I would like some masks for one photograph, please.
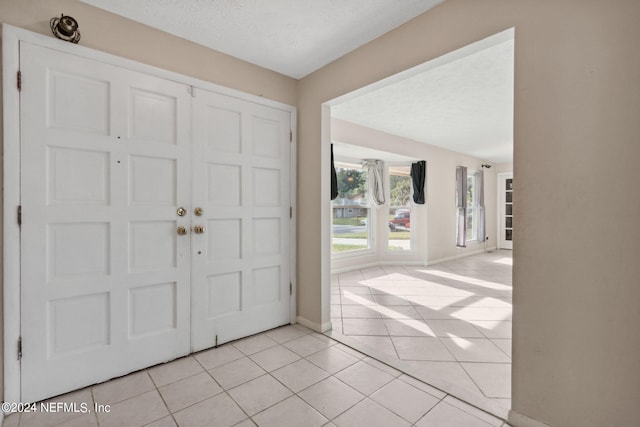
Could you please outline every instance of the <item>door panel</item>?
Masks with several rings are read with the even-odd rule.
[[[202,217],[193,216],[193,225],[205,225],[205,233],[193,235],[192,280],[192,350],[196,351],[284,324],[289,323],[289,159],[290,113],[198,89],[194,98],[193,112],[194,146],[193,161],[193,206],[202,207],[204,212]]]
[[[22,117],[22,238],[21,333],[23,338],[22,397],[23,401],[34,401],[101,381],[186,354],[189,350],[189,290],[190,247],[189,236],[177,236],[177,225],[189,226],[188,221],[175,215],[178,206],[188,206],[190,190],[190,149],[189,138],[191,99],[185,86],[93,61],[21,43],[21,70],[28,83],[21,93]]]
[[[289,275],[289,247],[290,113],[235,98],[198,90],[193,98],[185,85],[21,42],[21,70],[25,82],[21,94],[21,196],[22,212],[21,245],[21,330],[23,349],[21,372],[22,401],[35,401],[116,377],[199,350],[289,323],[290,316]],[[186,235],[178,235],[177,227],[185,227]]]

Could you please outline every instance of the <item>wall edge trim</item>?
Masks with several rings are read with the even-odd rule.
[[[509,424],[513,425],[513,427],[551,427],[551,426],[540,421],[531,418],[525,415],[519,413],[513,410],[509,410],[508,419]]]
[[[296,316],[296,322],[303,326],[313,330],[319,333],[323,333],[328,331],[332,329],[332,325],[331,322],[325,322],[321,324],[316,322],[314,322],[301,316]]]

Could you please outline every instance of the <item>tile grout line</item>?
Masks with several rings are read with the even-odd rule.
[[[94,387],[92,386],[91,385],[90,392],[94,404],[94,408],[95,408],[96,400],[94,392]],[[96,425],[99,427],[101,426],[101,422],[100,421],[97,413],[94,413],[94,414],[96,421]]]
[[[437,400],[439,401],[424,414],[414,423],[411,425],[414,425],[418,423],[421,420],[435,408],[442,403],[447,396],[449,396],[449,394],[448,393],[444,393],[445,395],[441,398]]]
[[[411,276],[417,277],[416,284],[426,281],[437,283],[440,282],[446,282],[441,284],[445,286],[465,292],[465,296],[475,303],[482,300],[482,298],[492,298],[510,304],[512,300],[511,294],[512,284],[506,274],[502,280],[494,274],[492,275],[486,274],[494,269],[479,267],[475,265],[460,266],[451,263],[447,264],[441,264],[439,268],[444,271],[451,272],[460,272],[465,275],[474,275],[479,282],[494,282],[503,284],[511,289],[493,292],[490,290],[480,288],[481,283],[458,283],[459,281],[454,281],[446,280],[441,277],[434,278],[430,276],[428,270],[424,272],[426,274],[419,274],[415,271],[408,271],[405,265],[401,267]],[[478,361],[469,363],[501,364],[512,363],[512,358],[486,334],[475,325],[468,319],[458,319],[472,326],[473,330],[478,332],[480,336],[475,338],[490,342],[492,348],[498,348],[498,354],[503,354],[509,360],[506,362],[486,362]],[[480,395],[490,400],[479,387],[477,382],[470,376],[467,370],[463,367],[462,362],[453,354],[451,350],[443,341],[441,334],[435,334],[441,344],[452,358],[451,362],[455,363],[476,388],[480,391]],[[504,308],[501,306],[492,307],[490,306],[476,307],[485,313],[490,311]],[[424,318],[424,313],[418,312],[421,321],[429,325],[429,319]],[[494,320],[497,322],[513,321],[510,319],[503,319],[502,316]],[[410,304],[414,307],[418,306],[428,310],[430,307],[414,303]],[[450,308],[457,307],[466,307],[455,302],[450,304]],[[342,336],[354,338],[359,335],[346,335],[343,330]],[[388,327],[385,322],[386,329],[389,337],[393,337],[389,332]],[[360,275],[365,276],[364,270],[359,270]],[[484,316],[483,321],[492,321]],[[392,338],[391,340],[397,353],[397,349]],[[368,336],[384,336],[382,335],[365,335]],[[369,283],[368,287],[371,292],[371,286]],[[444,297],[449,295],[435,295]],[[403,360],[398,357],[398,361]],[[442,311],[442,308],[436,309]]]
[[[178,423],[174,416],[172,412],[169,408],[167,403],[164,397],[160,391],[160,389],[153,378],[148,371],[145,371],[147,375],[150,379],[155,388],[156,391],[160,397],[166,408],[169,415],[178,427]],[[163,417],[156,420],[151,421],[151,423],[146,424],[150,424],[164,418],[165,417]],[[199,363],[194,357],[195,362],[199,364]],[[183,379],[190,378],[190,377],[191,376],[183,378]],[[170,384],[165,384],[167,385],[174,384],[172,383],[168,383]],[[173,383],[180,381],[182,380],[178,380]]]
[[[237,385],[227,390],[223,389],[224,391],[248,417],[251,421],[255,423],[253,417],[277,405],[294,396],[296,396],[308,404],[307,402],[285,384],[271,373],[302,360],[306,360],[306,357],[327,349],[323,348],[306,356],[301,356],[299,353],[292,352],[301,358],[297,360],[284,365],[270,372],[267,371],[250,358],[250,355],[245,355],[243,356],[251,360],[262,369],[266,372],[265,373],[257,377]],[[254,414],[250,416],[234,398],[228,392],[258,378],[265,377],[263,376],[268,375],[288,390],[292,394],[274,403]],[[306,336],[312,336],[310,332],[300,337],[294,338],[285,342],[276,344],[288,349],[289,351],[293,351],[287,348],[284,344]],[[322,381],[329,377],[326,377],[304,388],[302,391]],[[318,366],[318,368],[330,375],[331,377],[331,374]],[[317,409],[310,405],[314,410],[322,415]],[[307,361],[315,366],[317,366],[311,362]],[[320,343],[322,341],[316,338]],[[269,348],[275,348],[275,346]],[[334,345],[327,347],[328,348]],[[268,348],[264,350],[270,349]],[[260,352],[256,352],[255,354]]]

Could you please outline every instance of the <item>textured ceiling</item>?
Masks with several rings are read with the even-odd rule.
[[[204,0],[80,0],[86,3],[228,54],[295,78],[301,78],[439,4],[442,0]]]
[[[333,147],[334,157],[339,160],[346,161],[351,161],[357,163],[365,159],[375,159],[382,160],[386,162],[392,162],[403,163],[416,161],[417,159],[394,153],[381,151],[371,148],[341,143],[333,142]]]
[[[489,47],[429,69],[413,76],[370,92],[332,107],[332,116],[337,118],[396,135],[445,148],[496,163],[512,162],[513,152],[513,136],[514,40],[511,38]]]

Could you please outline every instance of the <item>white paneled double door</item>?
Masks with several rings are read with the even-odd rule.
[[[21,93],[21,400],[33,402],[290,322],[289,208],[290,204],[290,112],[214,93],[93,60],[21,43],[21,71],[24,84]]]

